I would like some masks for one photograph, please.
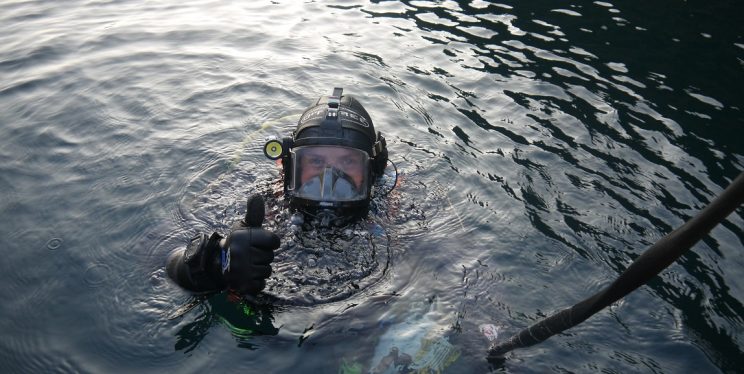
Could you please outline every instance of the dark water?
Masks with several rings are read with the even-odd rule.
[[[744,366],[743,212],[741,207],[685,256],[649,284],[581,325],[532,348],[513,352],[502,365],[490,366],[484,359],[488,341],[478,330],[483,323],[498,326],[504,337],[603,288],[652,243],[696,213],[744,169],[744,33],[739,2],[649,2],[634,4],[599,2],[295,2],[141,1],[4,1],[0,6],[0,201],[2,245],[0,323],[0,372],[338,372],[340,368],[370,370],[394,345],[422,363],[435,344],[451,344],[440,362],[447,372],[735,372]],[[197,232],[222,231],[241,215],[246,195],[257,190],[271,196],[279,172],[259,150],[265,137],[289,132],[302,109],[337,85],[360,98],[388,140],[391,155],[401,172],[402,184],[354,234],[378,238],[368,270],[327,285],[335,297],[249,309],[221,294],[205,300],[192,298],[167,280],[163,266],[167,254]],[[320,275],[313,266],[329,259],[321,250],[298,257],[312,264],[293,269],[291,247],[275,266],[279,274]]]

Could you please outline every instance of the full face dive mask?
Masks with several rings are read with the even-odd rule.
[[[290,200],[290,207],[313,217],[320,215],[331,216],[338,222],[365,216],[368,210],[374,181],[382,174],[388,159],[385,139],[379,132],[375,132],[371,118],[362,105],[351,95],[342,95],[342,88],[335,88],[331,97],[320,97],[314,105],[306,109],[291,137],[280,140],[269,140],[264,147],[264,154],[271,159],[282,159],[285,197]]]

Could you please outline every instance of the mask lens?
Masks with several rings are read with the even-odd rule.
[[[348,200],[352,199],[360,193],[356,190],[352,182],[351,182],[346,178],[338,178],[335,182],[333,186],[333,193],[336,199],[343,200]]]
[[[361,200],[367,198],[367,179],[369,163],[369,156],[364,152],[353,148],[337,146],[306,146],[296,148],[291,151],[293,162],[292,180],[290,184],[295,196],[311,200],[330,202],[335,202]]]

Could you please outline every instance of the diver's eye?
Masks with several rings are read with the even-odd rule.
[[[343,159],[342,158],[341,165],[345,167],[350,167],[355,166],[359,164],[359,160],[353,157],[347,157]]]
[[[325,161],[323,157],[314,156],[310,156],[308,160],[309,165],[313,166],[314,167],[322,167],[325,165]]]

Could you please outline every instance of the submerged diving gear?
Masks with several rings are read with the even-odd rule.
[[[303,113],[291,138],[269,140],[264,147],[264,154],[271,159],[282,159],[284,178],[284,191],[292,208],[316,218],[321,211],[333,211],[336,223],[366,215],[369,207],[373,184],[384,171],[388,158],[385,138],[375,130],[371,118],[360,102],[350,95],[342,95],[343,89],[336,87],[330,97],[319,99]]]
[[[209,238],[204,233],[192,239],[187,248],[173,252],[167,260],[166,269],[169,276],[180,286],[192,292],[201,293],[216,292],[229,288],[244,294],[255,295],[265,287],[265,279],[269,277],[272,270],[270,264],[273,260],[273,251],[279,247],[280,241],[277,235],[270,231],[261,228],[264,212],[264,203],[262,198],[257,195],[248,199],[248,210],[244,219],[235,224],[221,246],[222,236],[214,232]]]

